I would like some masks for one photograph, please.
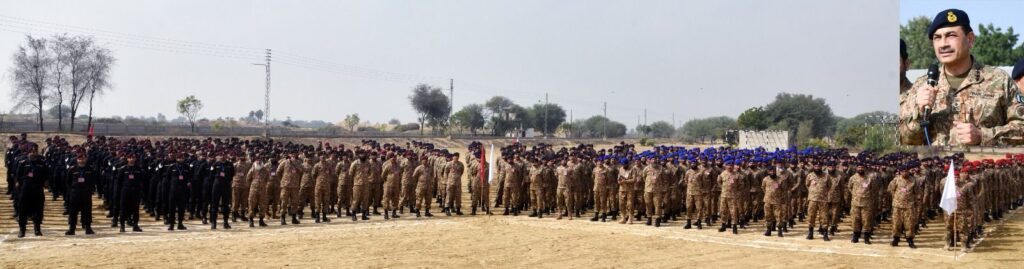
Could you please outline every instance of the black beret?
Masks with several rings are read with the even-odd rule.
[[[1024,59],[1020,59],[1015,65],[1013,69],[1012,70],[1011,77],[1013,80],[1017,80],[1024,76]]]
[[[970,21],[968,16],[964,11],[956,9],[947,9],[937,14],[933,20],[927,31],[927,38],[931,39],[932,36],[938,29],[951,26],[963,26],[966,33],[967,32],[972,32]]]

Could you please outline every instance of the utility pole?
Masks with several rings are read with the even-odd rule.
[[[549,101],[547,92],[545,94],[544,115],[544,125],[543,129],[544,133],[544,137],[547,138],[548,136],[548,115],[549,105],[548,101]]]
[[[453,112],[454,102],[454,80],[450,78],[450,94],[449,111],[448,116],[449,124],[451,121],[451,116]]]
[[[602,125],[603,140],[607,140],[607,127],[608,123],[606,121],[606,123]],[[607,102],[603,102],[603,115],[606,120],[610,122],[610,119],[608,119],[607,112]]]
[[[266,49],[265,56],[265,63],[253,63],[253,65],[257,65],[264,66],[266,74],[265,83],[265,105],[263,113],[264,125],[264,137],[269,139],[269,115],[271,76],[271,49]]]
[[[675,114],[673,111],[672,116],[672,124],[674,130],[676,127],[676,123]]]

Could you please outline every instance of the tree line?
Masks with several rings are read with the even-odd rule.
[[[976,35],[976,40],[972,53],[976,60],[987,65],[1000,66],[1012,66],[1020,59],[1024,58],[1024,43],[1018,44],[1019,34],[1015,33],[1012,25],[1005,30],[990,23],[986,25],[979,23],[977,27],[973,29]],[[907,44],[907,53],[911,63],[911,69],[927,69],[929,65],[937,62],[930,38],[926,36],[926,31],[932,20],[924,16],[920,16],[912,19],[900,26],[900,36]]]

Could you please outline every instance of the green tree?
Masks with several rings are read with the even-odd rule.
[[[409,96],[410,102],[419,115],[418,120],[421,126],[425,123],[432,127],[433,133],[438,133],[441,127],[443,127],[448,120],[451,110],[449,97],[444,94],[440,88],[431,86],[426,84],[418,84],[413,89],[413,93]],[[423,132],[421,127],[421,134]]]
[[[527,110],[528,118],[532,121],[529,126],[540,132],[554,132],[566,119],[566,112],[562,107],[556,104],[548,103],[550,104],[536,104]]]
[[[892,132],[895,131],[892,127],[882,126],[876,126],[878,125],[867,128],[863,143],[863,149],[878,152],[884,152],[892,148],[895,144],[895,138]]]
[[[360,122],[361,121],[359,116],[358,113],[353,113],[355,114],[346,115],[345,119],[343,120],[343,124],[351,131],[355,132],[356,130],[355,128]]]
[[[1002,66],[1013,66],[1019,58],[1015,57],[1014,48],[1018,40],[1018,34],[1014,33],[1013,28],[1009,27],[1005,32],[1001,28],[993,26],[991,23],[987,25],[980,24],[976,30],[977,36],[972,52],[976,60],[987,65]]]
[[[828,136],[832,134],[835,130],[836,119],[827,103],[821,98],[815,98],[811,95],[797,94],[781,93],[776,96],[774,101],[765,107],[764,112],[767,116],[768,120],[772,123],[773,129],[788,130],[797,134],[797,144],[806,141],[806,139],[801,139],[801,133],[807,139],[811,138]],[[803,133],[798,132],[800,127],[808,128]]]
[[[202,102],[193,95],[191,95],[182,99],[177,102],[177,109],[178,113],[182,114],[189,122],[191,128],[191,132],[195,133],[195,122],[203,106]]]
[[[728,130],[737,128],[736,120],[726,116],[720,116],[718,117],[714,117],[689,120],[679,129],[679,133],[682,134],[682,138],[687,141],[704,143],[708,139],[712,140],[724,138]]]
[[[739,115],[737,119],[737,123],[739,127],[744,129],[759,130],[763,130],[767,129],[770,125],[766,114],[763,107],[753,107],[748,109]]]
[[[459,111],[452,115],[454,123],[459,126],[470,130],[473,135],[477,135],[477,130],[484,127],[486,121],[483,114],[484,112],[484,107],[479,104],[472,104],[464,107]]]
[[[656,121],[648,126],[650,136],[656,138],[671,138],[675,132],[675,128],[669,123],[664,121]]]
[[[904,25],[900,25],[900,38],[904,40],[907,44],[908,57],[911,63],[910,69],[927,69],[929,65],[937,62],[930,38],[927,35],[927,29],[930,25],[931,21],[928,17],[920,16],[911,19]],[[896,47],[895,41],[892,47]],[[895,58],[896,53],[893,53]]]

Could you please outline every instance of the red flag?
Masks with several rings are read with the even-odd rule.
[[[93,136],[94,134],[94,129],[92,125],[90,125],[88,129],[88,134],[89,136]]]
[[[485,177],[486,164],[485,159],[485,150],[483,146],[481,144],[480,149],[480,157],[479,155],[480,163],[480,167],[478,175],[479,179],[480,189],[483,190],[484,183]]]

